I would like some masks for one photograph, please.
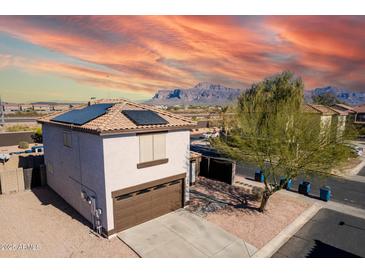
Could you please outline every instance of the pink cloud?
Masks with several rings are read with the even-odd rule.
[[[365,39],[362,34],[365,24],[363,17],[316,16],[312,17],[290,16],[250,17],[248,23],[245,17],[215,16],[142,16],[32,17],[16,17],[2,16],[0,20],[0,31],[4,32],[29,42],[93,64],[104,66],[105,70],[78,66],[54,61],[36,61],[32,65],[22,64],[29,69],[51,72],[96,85],[137,91],[154,92],[158,89],[181,86],[190,86],[200,81],[219,81],[223,84],[244,87],[267,76],[290,68],[304,78],[308,88],[330,84],[347,85],[351,88],[360,88],[365,82],[362,76],[365,62]],[[5,57],[0,57],[0,66],[9,65],[9,60]]]

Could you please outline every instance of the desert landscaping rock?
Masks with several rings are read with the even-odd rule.
[[[245,193],[245,188],[229,185],[219,182],[200,178],[199,182],[194,186],[192,191],[198,191],[200,195],[192,195],[189,211],[196,212],[207,220],[219,226],[259,249],[271,240],[298,217],[302,213],[313,204],[313,200],[299,199],[296,197],[291,197],[280,192],[275,193],[270,199],[265,213],[258,212],[257,209],[259,202],[252,193]],[[209,210],[204,209],[204,205],[208,205],[211,209],[214,207],[215,210]],[[241,199],[235,195],[240,193],[246,199]],[[216,206],[216,204],[224,204],[224,206]]]

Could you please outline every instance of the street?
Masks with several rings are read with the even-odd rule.
[[[364,248],[365,244],[365,220],[353,216],[328,209],[322,209],[308,222],[279,249],[272,257],[281,258],[348,258],[365,257],[365,252]]]
[[[341,203],[364,209],[365,209],[365,183],[354,181],[349,180],[341,177],[331,176],[313,176],[307,177],[305,179],[311,182],[312,188],[310,195],[315,198],[319,198],[319,190],[321,186],[327,185],[331,187],[332,193],[332,200]],[[236,167],[236,174],[244,177],[253,179],[256,168],[254,165],[248,164],[238,163]],[[220,157],[220,154],[215,151],[207,146],[203,145],[191,145],[191,150],[198,152],[206,156],[215,157]],[[304,178],[300,177],[295,179],[294,180],[292,190],[297,191],[299,183],[303,181]]]

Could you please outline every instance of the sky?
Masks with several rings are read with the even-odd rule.
[[[137,101],[150,99],[157,90],[175,88],[189,88],[200,82],[210,82],[236,88],[246,88],[256,82],[285,70],[289,70],[303,78],[306,90],[330,85],[355,91],[365,91],[365,16],[0,16],[0,96],[8,102],[63,101],[84,101],[91,97],[104,98],[112,98],[121,97]]]

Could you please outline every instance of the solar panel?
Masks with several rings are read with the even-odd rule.
[[[121,112],[135,124],[138,125],[159,125],[168,124],[168,122],[156,113],[150,110],[124,110]]]
[[[55,117],[50,121],[52,121],[70,124],[78,125],[80,126],[105,114],[109,108],[113,106],[113,104],[105,103],[101,104],[94,104],[86,107],[82,109],[75,109]]]

